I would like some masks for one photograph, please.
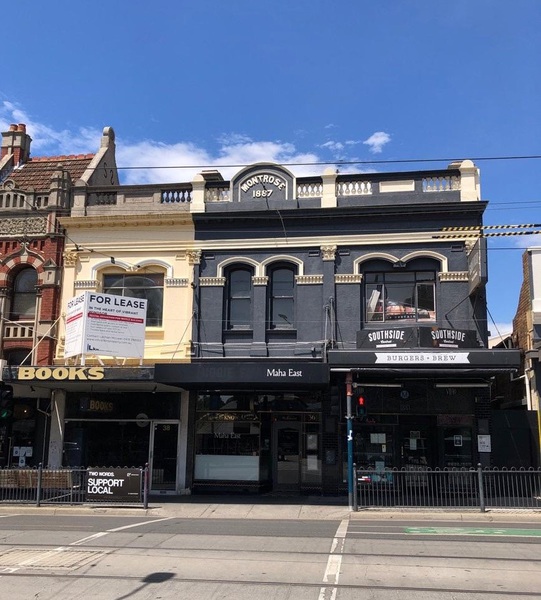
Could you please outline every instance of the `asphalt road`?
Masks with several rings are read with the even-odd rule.
[[[210,519],[174,517],[18,514],[14,511],[0,515],[0,598],[12,600],[56,600],[227,599],[244,600],[262,597],[278,600],[438,600],[539,599],[541,595],[541,519],[491,523],[382,519],[271,520],[263,519]]]

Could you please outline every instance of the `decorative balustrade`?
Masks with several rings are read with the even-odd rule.
[[[424,177],[422,181],[423,185],[422,186],[423,192],[436,192],[459,191],[461,187],[460,184],[460,177],[455,175],[447,175],[443,176]]]
[[[176,204],[191,203],[191,188],[177,187],[179,188],[166,189],[162,189],[161,194],[161,204]]]
[[[231,201],[230,190],[229,186],[220,185],[222,186],[207,186],[205,190],[205,202],[227,202]]]
[[[321,179],[310,181],[303,181],[297,183],[297,198],[306,198],[321,197],[323,194],[323,184]]]
[[[117,204],[117,195],[116,191],[97,191],[89,193],[87,202],[87,206],[109,206]]]
[[[33,338],[34,328],[34,322],[20,322],[14,323],[6,323],[4,327],[4,339],[7,340],[23,339],[27,340]]]
[[[372,182],[365,180],[353,180],[349,181],[338,181],[336,184],[336,196],[353,196],[368,195],[372,194]]]

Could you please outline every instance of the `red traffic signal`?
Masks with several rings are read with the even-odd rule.
[[[366,415],[365,397],[363,395],[359,395],[357,399],[357,415],[358,417],[362,417]]]

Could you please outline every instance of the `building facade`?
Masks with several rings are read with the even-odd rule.
[[[58,218],[69,213],[72,205],[72,192],[75,182],[89,187],[105,180],[117,185],[114,134],[111,128],[104,128],[100,149],[94,154],[32,158],[31,153],[31,139],[24,124],[13,124],[2,136],[0,165],[0,312],[2,319],[0,330],[0,347],[2,360],[8,365],[29,365],[44,366],[53,364],[59,328],[63,259],[65,236]],[[0,421],[0,465],[34,466],[46,459],[50,408],[50,392],[38,386],[17,385],[8,391],[13,394],[13,406]]]
[[[234,489],[285,492],[343,492],[348,476],[348,438],[353,437],[353,460],[365,468],[456,468],[491,463],[491,381],[496,374],[513,372],[518,366],[518,352],[487,349],[486,296],[486,247],[478,232],[486,204],[480,198],[478,170],[466,160],[443,171],[383,174],[339,175],[330,171],[319,178],[296,179],[288,170],[273,164],[252,165],[227,182],[214,181],[208,188],[204,212],[193,213],[196,245],[202,256],[194,277],[195,290],[192,364],[157,364],[156,380],[191,390],[189,435],[193,464],[187,465],[191,488],[197,491]],[[347,396],[363,405],[355,419],[347,419]]]
[[[49,465],[149,465],[153,493],[240,491],[287,493],[343,493],[347,488],[349,459],[365,468],[452,468],[491,464],[494,444],[491,406],[493,377],[517,371],[519,351],[487,348],[486,295],[486,247],[480,231],[486,203],[481,200],[478,169],[468,160],[441,170],[393,173],[339,174],[329,169],[321,176],[296,178],[288,169],[273,163],[252,164],[226,182],[218,171],[206,171],[185,184],[138,186],[72,184],[70,210],[58,218],[65,237],[57,342],[48,363],[6,366],[4,381],[47,390],[53,416],[44,444]],[[88,352],[66,358],[66,315],[71,299],[84,292],[148,300],[144,353],[139,356],[105,356]]]
[[[531,247],[524,252],[522,258],[523,278],[515,316],[513,320],[513,331],[510,337],[502,343],[521,351],[521,365],[517,374],[498,378],[495,393],[495,403],[498,409],[495,413],[497,426],[501,433],[502,438],[507,440],[506,449],[498,453],[496,460],[497,466],[538,467],[541,463],[540,452],[541,444],[540,435],[541,429],[540,410],[541,388],[541,368],[540,364],[541,340],[541,247]]]

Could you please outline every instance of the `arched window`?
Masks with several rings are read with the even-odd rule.
[[[11,309],[9,318],[14,321],[25,320],[35,320],[36,302],[36,287],[38,280],[36,269],[30,267],[22,270],[17,273],[13,280]]]
[[[226,293],[225,320],[227,329],[250,329],[252,326],[252,282],[253,270],[248,267],[242,267],[237,266],[229,268],[225,273],[226,277]]]
[[[433,270],[429,270],[433,261],[429,259],[422,261],[418,259],[398,268],[382,261],[375,261],[371,264],[367,263],[364,272],[365,322],[419,322],[436,320],[436,265]],[[383,268],[377,262],[384,263]]]
[[[150,274],[107,274],[103,276],[103,292],[108,294],[145,299],[148,301],[147,306],[147,312],[146,327],[161,327],[163,315],[163,296],[164,278],[163,274],[155,273]]]
[[[286,263],[281,263],[271,267],[269,271],[269,324],[271,329],[290,329],[295,328],[295,313],[294,309],[295,291],[295,283],[296,267]]]

